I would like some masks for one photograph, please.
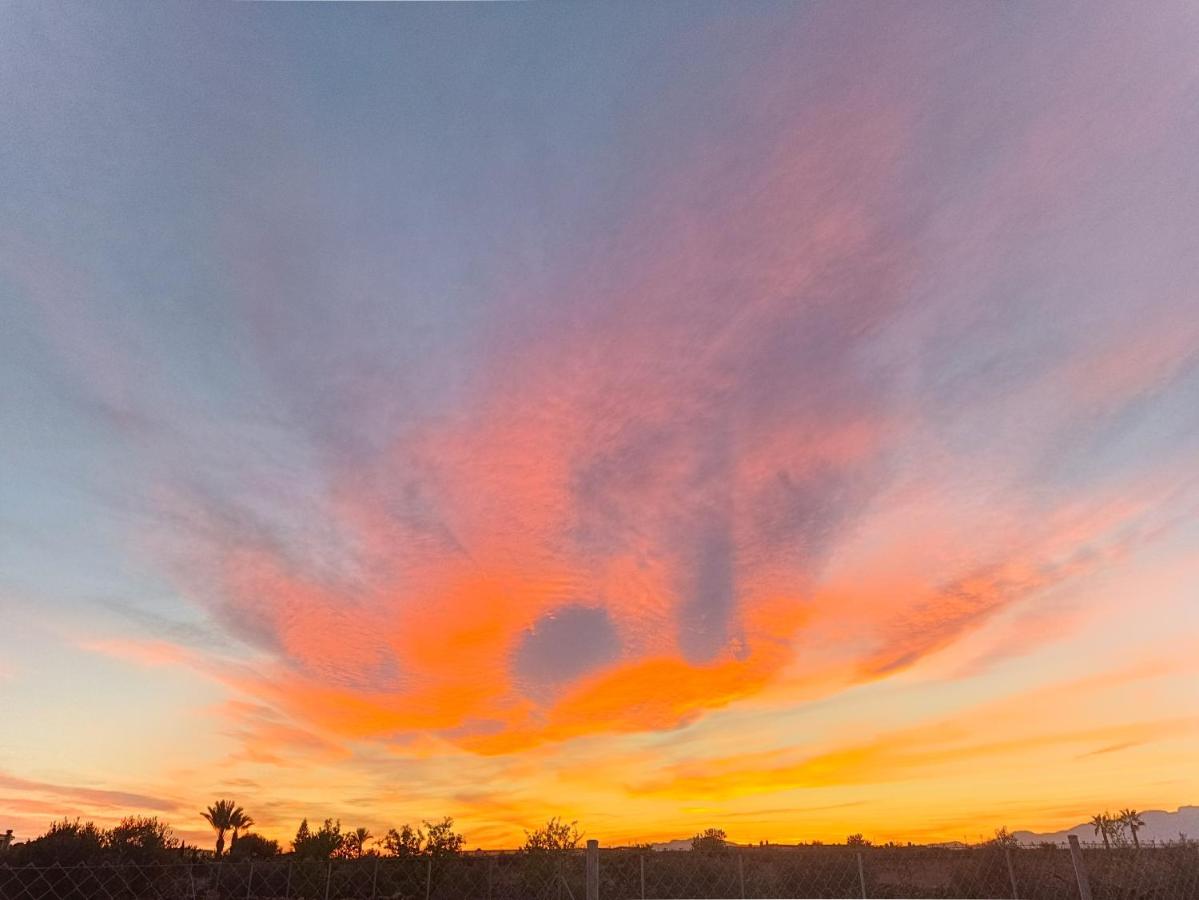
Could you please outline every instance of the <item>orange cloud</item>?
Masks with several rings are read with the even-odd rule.
[[[658,181],[596,253],[583,248],[556,280],[507,291],[486,312],[481,339],[449,405],[388,420],[378,447],[321,446],[311,482],[296,490],[288,463],[239,490],[207,488],[172,476],[159,495],[179,535],[171,553],[182,588],[253,652],[216,675],[279,718],[231,725],[252,760],[279,761],[272,743],[330,757],[355,740],[411,748],[423,738],[484,754],[508,754],[549,741],[673,728],[771,690],[832,690],[899,671],[982,628],[1003,610],[1110,564],[1167,521],[1175,470],[1050,499],[1031,472],[1053,445],[1012,426],[977,460],[954,447],[946,420],[964,412],[1020,421],[1027,407],[1052,438],[1074,426],[1053,421],[1098,383],[1126,402],[1190,364],[1193,335],[1158,342],[1162,325],[1136,343],[1156,350],[1153,360],[1099,342],[1051,356],[1034,376],[972,379],[911,364],[932,333],[968,356],[977,321],[991,322],[985,305],[940,283],[937,302],[915,303],[942,220],[926,222],[903,202],[922,123],[913,99],[887,80],[869,80],[814,98],[759,92],[761,72],[790,73],[791,54],[780,50],[740,91],[750,115],[737,147],[696,148]],[[1103,158],[1059,181],[1054,160],[1080,148],[1055,105],[995,152],[997,162],[950,205],[949,226],[964,231],[962,273],[985,287],[1003,270],[996,234],[1012,220],[1042,215],[1102,173]],[[347,403],[368,418],[383,385],[349,365]],[[278,283],[247,263],[246,303],[257,315]],[[108,648],[148,662],[169,659],[164,649]],[[1070,66],[1069,90],[1085,90],[1091,68]],[[920,47],[929,37],[913,26],[896,38]]]

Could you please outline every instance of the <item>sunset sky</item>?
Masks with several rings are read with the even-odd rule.
[[[56,818],[159,814],[190,841],[212,842],[198,809],[222,795],[242,803],[269,837],[290,838],[303,815],[372,828],[452,815],[472,848],[512,846],[549,815],[563,815],[606,844],[676,838],[719,825],[736,841],[979,839],[1000,827],[1056,830],[1110,807],[1174,808],[1199,796],[1199,4],[760,4],[500,6],[3,4],[0,13],[0,824],[27,838]]]

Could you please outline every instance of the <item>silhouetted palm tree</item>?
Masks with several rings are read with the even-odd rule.
[[[237,807],[234,811],[230,819],[231,827],[233,831],[231,842],[231,846],[236,843],[239,837],[239,831],[243,829],[248,829],[253,826],[254,821],[241,807]]]
[[[366,828],[360,826],[352,831],[347,835],[346,839],[351,855],[356,858],[361,857],[365,851],[366,845],[374,835]]]
[[[1094,833],[1101,836],[1106,850],[1110,848],[1111,816],[1107,813],[1101,813],[1093,816],[1089,823],[1093,826]]]
[[[239,829],[246,828],[253,824],[253,820],[247,816],[242,808],[229,800],[219,800],[201,814],[217,833],[215,851],[218,858],[223,854],[225,843],[225,835],[227,831],[233,829],[235,841]]]
[[[1119,813],[1119,818],[1129,829],[1131,833],[1135,848],[1139,850],[1138,828],[1144,827],[1144,822],[1137,810],[1129,808],[1125,808]]]

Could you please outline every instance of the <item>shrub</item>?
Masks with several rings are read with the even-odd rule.
[[[577,848],[582,838],[582,833],[578,830],[577,821],[565,822],[558,817],[552,817],[543,827],[530,832],[526,831],[526,841],[522,849],[527,853],[551,853],[572,850]]]
[[[107,835],[92,822],[81,823],[78,819],[71,821],[65,819],[59,822],[53,822],[46,833],[12,849],[12,855],[17,862],[45,866],[54,864],[75,865],[96,860],[101,854],[107,842]]]
[[[691,843],[691,850],[698,852],[711,853],[723,851],[727,848],[728,844],[726,833],[723,829],[715,828],[708,828],[693,837]]]
[[[382,840],[382,845],[386,854],[393,857],[409,857],[419,855],[423,850],[424,834],[420,829],[404,824],[398,831],[393,828],[388,830]]]
[[[269,839],[257,833],[250,832],[239,836],[238,840],[232,843],[227,855],[231,859],[258,859],[276,856],[281,853],[281,848],[277,841]]]
[[[293,851],[298,858],[328,859],[334,856],[341,848],[344,841],[339,820],[326,819],[318,830],[314,832],[310,830],[307,819],[303,819],[293,842]]]
[[[453,830],[453,818],[446,817],[436,824],[425,821],[426,836],[424,852],[434,856],[456,855],[460,852],[464,844],[464,837]]]

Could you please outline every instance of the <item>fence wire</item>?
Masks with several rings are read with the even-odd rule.
[[[1081,894],[1070,850],[1062,847],[983,847],[964,849],[882,847],[857,849],[844,847],[738,848],[712,853],[601,849],[598,854],[598,900],[763,900],[767,898],[962,898],[968,900],[1080,900]],[[468,854],[447,857],[369,858],[351,861],[302,860],[289,857],[249,861],[202,861],[156,864],[99,864],[68,866],[0,865],[0,900],[588,900],[584,851],[553,854]],[[1199,848],[1182,844],[1136,849],[1083,848],[1081,854],[1092,900],[1199,900]]]

